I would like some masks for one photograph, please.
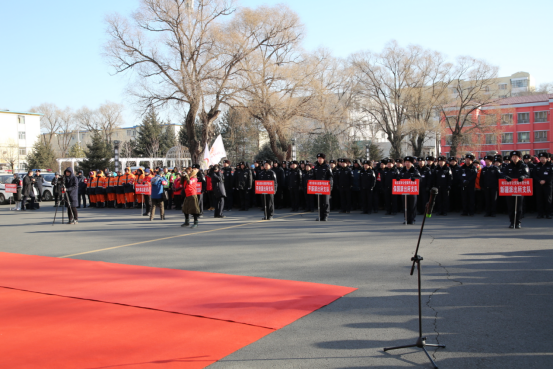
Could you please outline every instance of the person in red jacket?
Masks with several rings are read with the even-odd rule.
[[[189,216],[192,215],[194,219],[194,224],[190,228],[198,228],[198,217],[200,212],[197,195],[197,177],[198,169],[191,169],[189,174],[185,174],[179,179],[185,192],[185,196],[182,208],[185,218],[185,222],[180,226],[183,227],[190,225]]]

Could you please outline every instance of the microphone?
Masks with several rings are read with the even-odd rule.
[[[426,217],[430,218],[432,214],[434,205],[435,204],[435,200],[438,193],[438,188],[434,187],[433,187],[430,192],[430,198],[428,203],[427,204],[426,208],[427,212],[426,213]]]

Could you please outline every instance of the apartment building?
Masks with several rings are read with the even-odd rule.
[[[42,114],[26,112],[19,112],[7,110],[0,110],[0,169],[9,169],[9,161],[14,161],[15,170],[27,170],[26,156],[31,151],[33,146],[40,137],[40,119]]]

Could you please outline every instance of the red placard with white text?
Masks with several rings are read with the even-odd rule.
[[[393,180],[392,194],[397,195],[419,195],[419,178],[414,181],[407,179],[403,179],[401,180]]]
[[[5,192],[8,193],[17,193],[17,184],[5,184]]]
[[[196,185],[196,192],[197,194],[201,194],[202,190],[202,182],[197,182]]]
[[[151,184],[147,183],[143,184],[135,184],[135,194],[140,195],[151,195]]]
[[[256,180],[255,183],[255,193],[258,194],[275,194],[274,182],[272,181],[264,181]]]
[[[533,196],[533,179],[526,179],[521,182],[518,181],[518,179],[514,179],[510,182],[503,179],[499,179],[499,196]]]
[[[330,195],[331,191],[330,186],[330,181],[326,180],[310,180],[308,181],[307,190],[307,194],[324,195]]]

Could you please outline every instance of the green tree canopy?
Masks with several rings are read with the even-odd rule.
[[[68,156],[72,158],[84,158],[86,155],[84,150],[81,146],[79,142],[78,142],[71,146]]]
[[[56,161],[56,156],[54,152],[49,143],[45,143],[43,140],[39,139],[34,145],[31,151],[27,156],[27,160],[28,168],[35,169],[52,169],[57,168]]]
[[[86,156],[84,160],[80,163],[79,168],[86,173],[99,169],[109,168],[110,170],[114,170],[114,163],[110,160],[115,156],[111,144],[104,139],[99,132],[94,132],[92,136],[92,142],[87,145],[87,149],[85,152]]]
[[[336,135],[328,131],[327,133],[316,136],[311,146],[310,151],[310,159],[315,160],[317,153],[324,153],[328,161],[330,159],[337,159],[341,151],[338,139],[337,139]]]

